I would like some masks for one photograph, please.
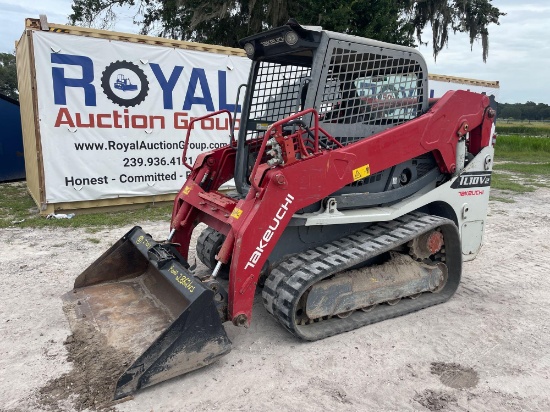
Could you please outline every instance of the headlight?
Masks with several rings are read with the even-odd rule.
[[[251,43],[247,43],[244,45],[244,49],[247,55],[249,56],[253,56],[255,51],[255,48],[253,44]]]
[[[284,37],[286,43],[290,46],[291,46],[297,43],[299,39],[298,35],[294,31],[290,31],[286,33]]]

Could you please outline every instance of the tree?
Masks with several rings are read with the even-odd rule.
[[[499,103],[498,117],[504,119],[510,119],[510,118],[519,120],[522,116],[521,108],[516,105],[507,104],[501,105]]]
[[[499,103],[497,112],[499,117],[504,119],[507,118],[512,118],[518,120],[546,120],[550,119],[550,106],[543,103],[536,103],[528,100],[526,103]]]
[[[410,46],[414,44],[412,33],[413,29],[403,12],[406,1],[372,0],[368,1],[314,0],[291,2],[288,17],[292,17],[302,24],[307,25],[318,25],[328,30],[350,34],[398,44]]]
[[[537,118],[537,105],[536,103],[531,101],[527,101],[523,106],[522,104],[522,118],[528,120],[536,120]]]
[[[483,58],[484,63],[488,56],[489,47],[488,28],[490,24],[499,24],[499,18],[503,15],[498,8],[492,6],[491,0],[410,0],[406,2],[405,11],[409,17],[410,24],[415,28],[418,41],[422,43],[422,31],[429,23],[432,28],[432,40],[434,59],[448,42],[449,28],[455,32],[468,33],[472,47],[475,40],[481,39]]]
[[[488,37],[488,27],[492,24],[499,24],[499,17],[503,15],[498,8],[492,6],[491,0],[305,0],[298,1],[282,0],[73,0],[73,12],[69,17],[70,23],[106,28],[114,21],[116,8],[134,6],[139,7],[134,21],[141,25],[141,34],[154,34],[171,38],[205,42],[236,47],[240,38],[283,24],[291,17],[306,25],[321,25],[326,29],[404,45],[413,45],[415,40],[423,44],[422,34],[426,27],[431,26],[434,58],[446,46],[450,31],[468,33],[472,46],[474,41],[481,39],[484,62],[487,57],[489,48]]]
[[[18,89],[16,63],[15,55],[8,53],[0,53],[0,93],[11,98],[18,100],[19,96],[17,89]]]

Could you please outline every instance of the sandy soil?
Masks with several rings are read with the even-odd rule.
[[[455,297],[445,304],[313,343],[300,342],[289,334],[272,319],[257,296],[252,327],[246,329],[225,325],[233,344],[232,352],[213,365],[142,391],[132,400],[115,406],[118,411],[242,410],[259,411],[330,410],[353,411],[377,410],[392,411],[422,410],[477,411],[550,411],[550,219],[548,209],[550,189],[539,189],[534,193],[514,196],[516,203],[491,202],[484,247],[476,260],[465,264],[462,283]],[[84,230],[50,229],[33,230],[3,229],[0,234],[0,411],[43,410],[45,406],[40,390],[72,370],[64,343],[70,333],[59,296],[72,288],[73,279],[126,231],[122,228],[91,234]],[[167,222],[145,222],[141,225],[157,238],[166,237]],[[74,398],[62,399],[56,408],[69,411],[75,410]]]

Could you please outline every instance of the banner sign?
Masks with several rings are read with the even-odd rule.
[[[226,109],[240,117],[242,100],[236,105],[237,86],[246,83],[251,61],[242,57],[65,34],[35,31],[33,36],[38,103],[38,110],[47,203],[66,202],[122,197],[167,194],[179,191],[190,171],[181,164],[185,138],[191,120],[221,109]],[[227,115],[223,114],[193,123],[186,161],[192,165],[199,154],[229,144],[230,123]]]
[[[435,98],[442,97],[447,91],[452,90],[463,90],[470,91],[476,93],[485,94],[490,97],[493,96],[498,99],[499,88],[486,86],[461,83],[454,81],[450,81],[434,80],[430,79],[428,83],[429,89],[429,98]]]

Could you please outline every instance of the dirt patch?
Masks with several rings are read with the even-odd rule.
[[[97,333],[89,324],[82,324],[65,340],[64,344],[68,352],[67,360],[73,364],[72,370],[55,379],[51,380],[39,390],[39,401],[44,409],[59,410],[58,402],[71,399],[74,409],[81,411],[87,409],[106,411],[115,411],[111,406],[115,387],[117,380],[128,366],[132,354],[117,350],[107,345],[104,337]]]
[[[331,398],[335,401],[341,404],[353,404],[348,398],[348,396],[343,388],[339,387],[335,382],[316,377],[309,380],[308,383],[308,390],[313,392],[317,390],[322,390],[323,395],[332,397]]]
[[[214,410],[275,412],[297,410],[302,412],[332,410],[351,411],[497,411],[512,412],[518,411],[547,412],[550,375],[550,303],[547,296],[550,285],[550,217],[548,212],[550,189],[542,188],[532,193],[510,195],[517,203],[491,202],[482,249],[476,260],[464,263],[462,280],[455,296],[446,303],[315,342],[300,342],[287,332],[264,308],[260,293],[256,295],[251,327],[247,329],[224,324],[233,344],[232,351],[212,365],[137,392],[134,399],[114,406],[118,412],[185,411],[205,412]],[[65,228],[19,229],[0,229],[0,411],[45,411],[47,407],[37,403],[36,394],[49,380],[67,376],[68,383],[75,381],[69,371],[79,367],[66,359],[68,346],[62,344],[71,332],[59,297],[73,288],[74,278],[132,227],[100,230],[92,235],[84,229]],[[481,378],[474,389],[458,390],[441,386],[438,376],[430,371],[434,360],[473,367]],[[48,406],[50,410],[69,412],[84,408],[75,391],[64,390],[67,398]],[[156,239],[165,238],[169,229],[166,221],[140,223]],[[100,239],[99,245],[83,240],[90,236]],[[192,251],[189,261],[194,262],[196,257]],[[99,382],[95,381],[87,386],[95,388]]]
[[[429,390],[429,389],[417,394],[414,398],[414,400],[419,403],[423,406],[431,411],[438,411],[446,409],[449,404],[457,404],[457,399],[454,395],[441,391]]]
[[[457,389],[462,389],[474,387],[478,384],[479,380],[478,373],[472,368],[461,366],[460,364],[454,363],[433,362],[431,365],[431,373],[439,376],[441,383],[449,387]]]

